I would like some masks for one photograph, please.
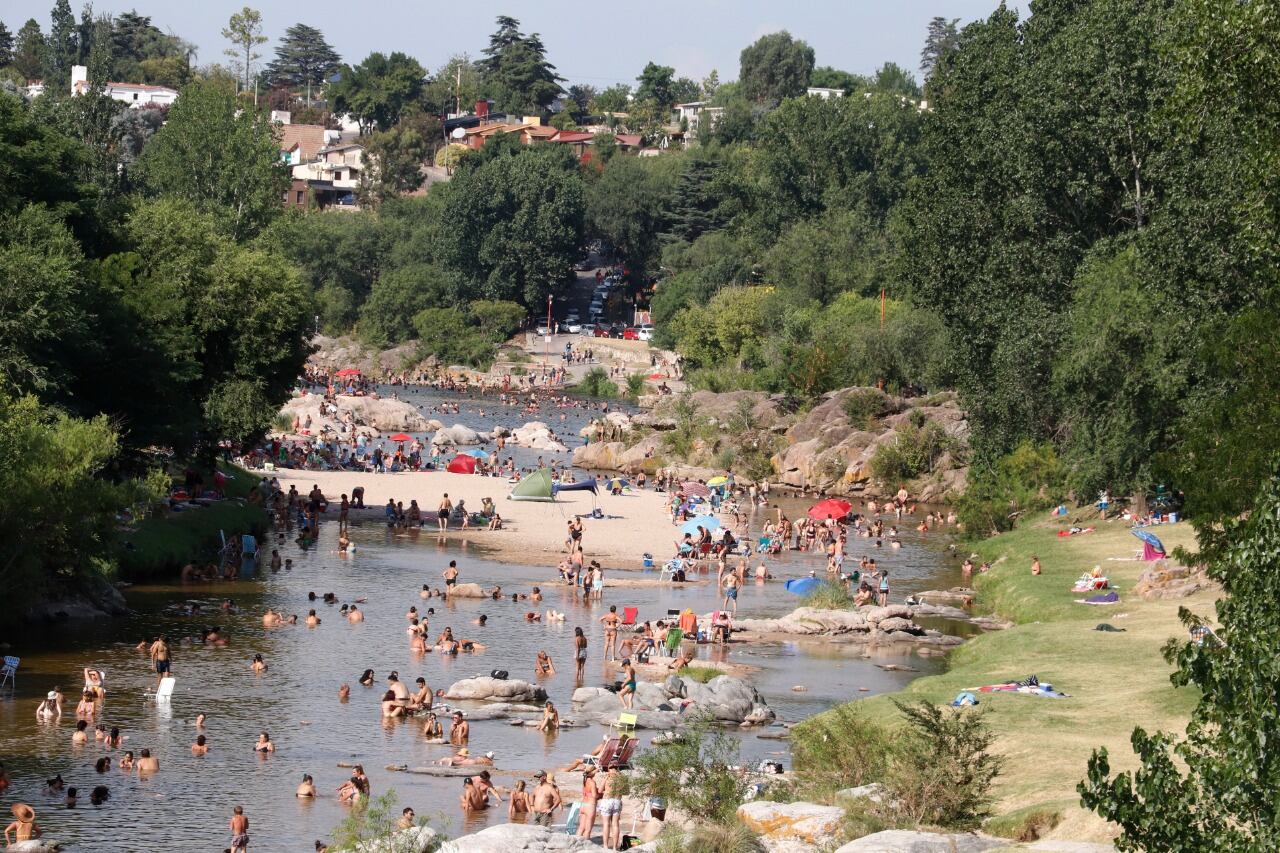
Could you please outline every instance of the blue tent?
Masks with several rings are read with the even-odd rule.
[[[721,527],[721,523],[719,519],[713,516],[696,516],[683,524],[681,528],[681,533],[684,534],[698,535],[698,528],[701,527],[705,530],[713,532]]]
[[[797,595],[807,595],[813,592],[821,585],[822,581],[815,577],[806,577],[804,578],[792,579],[785,582],[784,586],[790,592]]]
[[[590,479],[579,482],[567,484],[555,483],[552,484],[552,495],[562,492],[573,491],[589,491],[596,495],[597,491],[597,486],[594,479]]]

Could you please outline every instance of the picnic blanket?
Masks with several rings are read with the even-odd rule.
[[[1013,693],[1023,695],[1037,696],[1043,698],[1066,698],[1070,695],[1056,690],[1051,684],[1039,682],[1037,676],[1032,675],[1023,680],[989,685],[973,688],[966,688],[967,693]]]
[[[1118,603],[1119,599],[1118,593],[1114,591],[1110,592],[1094,595],[1084,599],[1076,599],[1075,603],[1094,605],[1106,605]]]

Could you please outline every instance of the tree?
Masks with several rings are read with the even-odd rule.
[[[591,108],[591,104],[597,98],[598,93],[595,87],[588,84],[573,84],[567,89],[568,98],[579,113],[587,113]]]
[[[933,17],[929,23],[925,44],[921,51],[920,60],[920,69],[922,77],[927,81],[933,74],[939,63],[955,50],[958,40],[958,18],[948,19],[941,17]]]
[[[0,21],[0,68],[6,67],[12,64],[14,60],[14,39],[13,35],[4,24]]]
[[[234,66],[240,69],[239,73],[243,84],[241,90],[248,91],[252,84],[254,63],[262,57],[255,48],[267,42],[267,37],[262,34],[262,19],[259,11],[246,6],[240,11],[231,15],[227,26],[222,31],[222,36],[234,45],[223,52],[233,61]]]
[[[79,43],[76,22],[70,7],[68,0],[56,0],[51,13],[51,25],[47,47],[47,73],[46,84],[56,90],[65,91],[70,84],[72,66],[79,61]]]
[[[628,109],[631,97],[631,87],[626,84],[615,84],[606,88],[597,94],[590,104],[590,111],[594,113],[601,113],[624,112]]]
[[[1274,806],[1274,793],[1280,782],[1280,725],[1273,710],[1280,677],[1280,612],[1273,606],[1280,592],[1280,575],[1275,554],[1280,553],[1280,477],[1275,468],[1262,484],[1247,517],[1197,525],[1201,564],[1224,591],[1215,604],[1216,623],[1182,608],[1179,615],[1191,632],[1191,640],[1169,640],[1163,654],[1175,668],[1170,680],[1177,687],[1192,687],[1198,700],[1183,738],[1134,728],[1131,740],[1140,768],[1112,775],[1108,751],[1099,748],[1090,759],[1087,779],[1078,786],[1083,804],[1123,830],[1116,846],[1123,851],[1156,850],[1178,853],[1210,849],[1235,852],[1275,849],[1280,843],[1280,830]]]
[[[311,106],[312,87],[321,87],[328,78],[340,65],[340,56],[326,41],[321,30],[299,23],[288,28],[276,50],[276,57],[267,67],[268,77],[273,85],[304,86],[306,105]]]
[[[0,91],[0,160],[10,175],[21,175],[21,180],[6,182],[6,192],[0,194],[0,215],[16,216],[28,205],[46,206],[60,218],[68,219],[75,227],[89,210],[92,188],[84,185],[81,178],[89,155],[83,146],[59,132],[51,123],[42,121],[32,114],[32,107],[19,97]]]
[[[339,78],[328,90],[335,112],[348,112],[360,122],[362,132],[371,132],[374,128],[385,131],[394,126],[409,107],[420,99],[423,94],[425,71],[416,60],[400,52],[394,52],[389,55],[373,52],[360,65],[343,67],[339,72]]]
[[[878,69],[872,84],[877,91],[909,98],[918,98],[920,94],[920,89],[911,73],[905,69],[889,61]]]
[[[667,66],[660,66],[650,60],[637,78],[638,84],[635,93],[635,100],[639,102],[650,102],[663,111],[669,111],[676,102],[674,68]]]
[[[636,760],[634,773],[623,780],[627,791],[651,798],[659,797],[685,814],[697,814],[702,819],[714,824],[732,823],[737,808],[746,796],[746,781],[733,769],[739,753],[738,741],[715,725],[715,721],[704,716],[688,720],[673,740],[642,752]]]
[[[613,157],[606,164],[600,177],[588,187],[586,198],[586,220],[591,233],[602,238],[625,258],[629,267],[638,277],[657,266],[658,240],[667,207],[674,190],[681,163],[677,157],[647,158]]]
[[[803,41],[794,39],[786,30],[763,36],[740,53],[740,79],[742,95],[749,100],[764,104],[776,104],[787,98],[804,94],[814,68],[815,58],[813,48]]]
[[[572,115],[567,111],[561,111],[553,116],[548,125],[558,130],[578,130],[578,126],[574,121]]]
[[[390,130],[374,133],[366,143],[366,167],[361,176],[360,196],[367,201],[378,204],[394,196],[413,191],[421,187],[426,178],[421,169],[431,152],[430,143],[411,127],[398,126]]]
[[[376,281],[368,298],[361,307],[358,328],[360,338],[373,346],[386,347],[410,340],[417,333],[413,319],[425,309],[447,304],[452,287],[448,274],[439,266],[432,263],[396,267],[386,270]]]
[[[699,87],[700,93],[700,98],[705,101],[710,101],[715,97],[717,92],[720,87],[720,82],[717,70],[713,68],[710,73],[701,82]]]
[[[240,111],[231,90],[214,82],[197,81],[188,85],[170,110],[167,124],[154,136],[143,153],[137,171],[143,185],[153,193],[188,200],[220,221],[232,237],[239,240],[252,235],[278,214],[289,176],[281,163],[273,126],[252,111]]]
[[[821,66],[814,69],[809,80],[809,86],[815,87],[837,89],[843,91],[846,96],[870,89],[873,82],[864,76],[854,74],[828,66]]]
[[[18,31],[12,64],[27,81],[39,80],[45,76],[47,46],[39,24],[35,19],[28,19]]]
[[[465,111],[480,99],[483,83],[481,72],[466,53],[454,55],[433,74],[424,89],[423,98],[425,108],[434,113],[445,114]]]
[[[498,29],[491,35],[489,45],[483,51],[485,58],[478,63],[483,74],[485,91],[496,103],[499,110],[519,114],[532,114],[544,111],[563,90],[560,84],[564,81],[545,57],[545,48],[537,34],[523,35],[519,29],[519,21],[508,16],[498,16],[497,22]]]

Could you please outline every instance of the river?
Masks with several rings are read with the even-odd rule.
[[[254,850],[308,850],[347,814],[333,794],[348,774],[337,762],[363,762],[376,796],[394,787],[400,800],[452,836],[505,820],[505,808],[463,822],[457,799],[462,780],[402,774],[383,769],[388,764],[426,765],[450,753],[449,747],[425,744],[413,721],[383,724],[378,707],[383,677],[394,668],[409,686],[420,674],[435,688],[497,668],[530,680],[536,651],[547,649],[559,672],[543,682],[559,709],[571,716],[573,626],[582,624],[592,642],[586,684],[604,683],[599,617],[610,604],[638,606],[641,621],[663,618],[669,609],[691,607],[702,613],[719,604],[714,585],[606,589],[605,602],[588,605],[571,599],[550,568],[492,562],[478,546],[417,533],[394,533],[373,522],[351,528],[357,552],[347,559],[335,555],[336,525],[327,523],[317,546],[303,551],[291,541],[277,544],[293,568],[249,582],[192,587],[170,586],[135,587],[127,593],[134,614],[122,619],[27,633],[7,653],[22,657],[15,691],[0,692],[0,755],[14,782],[0,797],[0,809],[22,799],[35,807],[46,835],[79,851],[222,850],[232,805],[241,804],[250,818]],[[937,659],[901,654],[869,660],[861,646],[826,642],[797,642],[698,650],[759,669],[752,678],[782,720],[796,721],[842,701],[897,689],[918,673],[880,670],[875,662],[897,661],[928,674],[944,665]],[[500,771],[558,767],[597,744],[604,730],[597,726],[547,736],[500,721],[473,723],[471,750],[493,750]],[[921,589],[951,586],[960,574],[937,533],[924,540],[905,524],[902,549],[875,549],[876,559],[893,571],[895,598]],[[568,613],[565,624],[528,624],[522,616],[531,605],[487,600],[423,601],[416,595],[422,584],[440,585],[440,572],[449,559],[458,559],[464,580],[521,592],[540,584],[548,606]],[[175,643],[176,692],[168,706],[147,703],[141,694],[155,680],[137,643],[158,633],[187,638],[216,623],[230,642],[222,649]],[[85,665],[107,672],[107,699],[98,721],[120,728],[127,739],[120,750],[71,745],[77,689]],[[780,582],[822,567],[819,556],[787,552],[769,562],[778,581],[747,585],[739,597],[740,616],[784,614],[797,604]],[[409,606],[438,608],[429,621],[432,638],[451,625],[456,634],[488,643],[486,653],[456,657],[411,654],[405,631]],[[148,780],[122,771],[94,772],[96,758],[146,748],[159,758],[161,771]],[[351,626],[330,606],[307,601],[310,593],[334,592],[343,603],[365,597],[366,622]],[[261,613],[266,605],[303,619],[313,605],[324,622],[318,627],[262,628]],[[741,735],[743,761],[774,757],[787,762],[786,743]],[[36,722],[37,701],[56,684],[68,697],[63,717],[54,723]],[[81,792],[81,805],[71,811],[43,791],[43,780],[58,773]],[[191,755],[196,713],[207,713],[208,756]],[[322,796],[314,802],[292,796],[303,773],[312,773]],[[260,730],[269,730],[278,751],[264,758],[251,749]],[[104,807],[88,806],[88,792],[97,784],[109,785],[112,797]],[[356,682],[364,668],[376,670],[379,687],[362,689]],[[253,655],[261,652],[271,668],[260,676],[249,669]],[[185,617],[183,605],[200,602],[205,616]],[[857,538],[850,545],[855,560],[871,543]],[[337,687],[352,684],[351,701],[339,703]],[[781,501],[793,518],[808,502]],[[226,614],[217,607],[229,597],[239,612]],[[470,623],[482,612],[490,618],[484,629]],[[609,578],[641,578],[642,574],[614,571]]]

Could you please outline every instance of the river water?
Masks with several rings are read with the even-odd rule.
[[[293,568],[255,581],[192,587],[137,587],[128,592],[133,615],[118,620],[27,634],[5,653],[22,657],[15,691],[0,692],[0,755],[14,782],[0,797],[4,815],[15,801],[31,802],[47,835],[78,851],[223,850],[232,806],[244,805],[256,850],[308,850],[347,814],[333,794],[349,773],[338,762],[363,762],[376,796],[394,787],[400,800],[452,836],[505,820],[505,808],[463,821],[457,798],[462,780],[387,772],[385,764],[427,765],[450,753],[449,747],[425,744],[414,722],[382,722],[378,704],[385,675],[394,668],[409,686],[421,674],[434,689],[497,668],[531,680],[535,653],[547,649],[559,671],[542,682],[562,712],[571,714],[573,627],[583,625],[591,642],[586,684],[604,683],[599,617],[610,604],[638,606],[641,621],[665,618],[668,609],[691,607],[702,613],[719,604],[714,585],[607,589],[603,603],[583,604],[557,583],[554,569],[493,562],[477,547],[453,538],[446,543],[422,532],[394,533],[374,522],[351,528],[357,552],[346,559],[335,555],[336,525],[327,523],[317,546],[303,551],[291,541],[276,544]],[[938,660],[902,653],[868,659],[860,646],[827,642],[794,642],[698,650],[759,669],[752,678],[781,719],[794,722],[842,701],[898,689],[916,673],[880,670],[874,663],[899,662],[926,673],[943,666]],[[597,744],[604,730],[597,726],[547,736],[500,721],[472,723],[471,750],[494,750],[499,772],[558,767]],[[901,550],[876,549],[874,556],[893,573],[895,596],[957,583],[960,575],[941,538],[922,539],[906,523]],[[526,623],[527,602],[419,599],[421,584],[437,585],[449,559],[458,559],[463,580],[523,592],[540,584],[548,606],[567,613],[564,624]],[[85,665],[107,672],[107,698],[98,721],[120,728],[127,739],[120,750],[71,745],[77,691]],[[797,604],[780,582],[823,567],[819,555],[786,553],[769,561],[777,580],[765,585],[748,584],[738,600],[741,617],[784,614]],[[485,653],[450,657],[412,654],[405,631],[409,606],[438,609],[429,619],[432,638],[451,625],[456,635],[487,643]],[[138,641],[160,632],[174,638],[176,692],[167,707],[144,702],[143,691],[155,681]],[[96,773],[96,758],[146,748],[159,758],[161,771],[148,780],[118,770]],[[365,597],[366,622],[353,626],[340,618],[335,607],[307,601],[307,592],[334,592],[343,603]],[[324,622],[318,627],[262,628],[261,613],[266,606],[303,617],[314,606]],[[787,763],[785,742],[759,739],[754,732],[741,736],[743,761],[775,757]],[[48,724],[35,721],[37,701],[56,684],[68,698],[62,719]],[[58,773],[81,792],[81,806],[69,811],[44,790],[43,780]],[[220,649],[176,642],[216,623],[230,642]],[[206,712],[209,755],[193,757],[194,717]],[[322,796],[314,802],[292,796],[303,773],[312,773]],[[261,729],[269,731],[278,751],[264,758],[251,749]],[[109,785],[112,797],[102,808],[88,805],[88,792],[97,784]],[[366,667],[376,670],[379,686],[363,689],[356,681]],[[249,668],[254,653],[262,653],[270,670],[257,676]],[[787,513],[796,518],[808,502],[783,500]],[[200,602],[205,616],[185,617],[182,605]],[[854,561],[871,543],[857,538],[849,546]],[[339,703],[337,687],[352,684],[351,701]],[[217,605],[229,597],[239,612],[226,614]],[[612,572],[608,578],[643,578],[638,572]],[[481,612],[489,617],[485,628],[470,624]]]

